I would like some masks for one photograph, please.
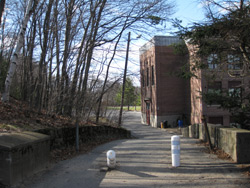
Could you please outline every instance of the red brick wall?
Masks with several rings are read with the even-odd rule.
[[[202,100],[200,92],[207,90],[208,85],[207,81],[210,74],[216,72],[215,81],[221,81],[222,85],[222,89],[227,90],[230,81],[241,81],[244,85],[245,93],[250,93],[250,75],[243,79],[230,77],[227,72],[221,70],[226,70],[226,67],[223,67],[219,70],[197,70],[194,74],[198,77],[193,77],[189,80],[185,80],[177,77],[173,73],[178,70],[184,61],[189,61],[191,69],[193,64],[198,59],[195,56],[195,48],[189,45],[188,48],[190,54],[189,57],[179,56],[175,54],[171,46],[154,46],[149,49],[140,55],[141,75],[143,74],[144,82],[144,87],[141,81],[142,109],[142,113],[146,115],[146,104],[144,100],[145,98],[150,99],[150,114],[154,116],[169,116],[173,115],[173,119],[184,114],[190,117],[191,124],[201,123],[201,119],[202,115],[206,115],[211,121],[221,120],[221,116],[223,119],[223,125],[229,125],[230,121],[230,114],[227,110],[220,109],[218,105],[207,106]],[[154,71],[155,85],[152,85],[151,81],[152,77],[151,66],[154,66]],[[147,68],[149,69],[148,73],[149,83],[147,87]]]
[[[244,87],[244,91],[245,93],[249,93],[250,92],[248,83],[250,82],[250,75],[243,78],[237,78],[229,76],[228,72],[227,71],[227,63],[225,62],[221,62],[221,64],[220,69],[211,70],[205,69],[207,70],[199,70],[193,73],[199,78],[192,77],[190,81],[191,89],[191,124],[201,123],[201,116],[203,115],[207,116],[208,120],[209,123],[210,119],[212,124],[213,122],[212,121],[218,121],[218,123],[223,119],[222,121],[224,126],[228,126],[230,123],[230,113],[226,110],[221,109],[219,105],[208,105],[203,102],[200,94],[199,91],[206,92],[208,88],[208,81],[211,81],[212,74],[214,78],[213,81],[220,81],[221,83],[222,88],[220,88],[224,91],[227,91],[229,87],[229,82],[232,81],[241,81],[241,83],[243,83],[242,87]],[[190,65],[194,64],[195,61],[197,61],[195,54],[195,50],[192,46],[188,46],[190,55]],[[203,60],[206,61],[206,59]]]
[[[185,80],[176,76],[175,76],[174,72],[178,70],[185,59],[187,59],[186,57],[175,55],[172,47],[162,46],[156,46],[148,50],[140,56],[141,72],[141,76],[143,73],[144,83],[144,88],[143,85],[143,81],[141,80],[142,107],[142,112],[146,114],[146,105],[143,98],[151,98],[151,115],[163,116],[170,115],[180,115],[190,113],[190,85],[189,80]],[[151,66],[154,66],[154,73],[155,83],[153,86],[151,81],[152,77]],[[147,68],[149,68],[149,84],[147,87],[147,83],[146,76]]]
[[[157,61],[156,67],[157,87],[157,91],[158,105],[159,109],[157,114],[161,116],[168,114],[183,114],[185,107],[186,103],[185,96],[187,81],[174,75],[174,72],[178,71],[181,65],[184,60],[182,56],[175,55],[172,47],[163,46],[159,47],[155,47],[156,55],[156,63]]]

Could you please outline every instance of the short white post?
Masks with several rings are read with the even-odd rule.
[[[180,136],[176,135],[175,135],[171,137],[171,144],[172,160],[172,165],[173,167],[177,167],[180,166]]]
[[[107,166],[110,168],[115,168],[116,162],[116,155],[115,151],[111,150],[110,150],[106,153],[107,155]]]

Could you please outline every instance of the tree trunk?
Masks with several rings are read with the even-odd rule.
[[[29,98],[29,104],[31,108],[33,106],[34,94],[34,90],[35,86],[34,83],[33,66],[33,53],[35,45],[35,36],[37,27],[36,26],[36,18],[33,14],[32,25],[32,31],[30,35],[30,41],[28,47],[28,60],[29,66],[28,64],[29,69],[28,80],[28,91],[27,91]]]
[[[69,102],[69,104],[67,110],[66,115],[70,116],[72,115],[72,111],[74,103],[74,101],[76,93],[77,84],[79,76],[81,65],[82,67],[83,62],[85,62],[87,50],[85,49],[83,55],[83,51],[84,45],[86,40],[89,27],[91,23],[91,18],[89,18],[89,20],[83,35],[81,43],[79,50],[77,59],[76,66],[74,73],[72,85],[70,93]],[[84,69],[84,66],[83,67]]]
[[[59,33],[58,16],[58,6],[59,0],[56,0],[55,3],[54,13],[54,17],[55,31],[53,31],[54,36],[56,45],[56,65],[57,63],[56,70],[56,95],[59,96],[60,94],[60,44]],[[55,109],[58,114],[60,111],[60,105],[59,107],[60,100],[58,96],[56,99],[56,107]]]
[[[55,42],[55,38],[52,32],[52,42],[50,52],[49,70],[48,84],[46,92],[47,98],[47,110],[51,113],[53,111],[52,108],[54,102],[52,98],[52,93],[54,90],[52,82],[53,70],[52,71],[53,59],[53,55],[54,51],[53,49]]]
[[[91,12],[93,21],[92,19],[91,34],[90,45],[88,51],[87,59],[86,64],[84,75],[84,78],[82,84],[82,89],[80,97],[78,97],[77,104],[77,113],[81,112],[82,106],[82,105],[84,102],[84,100],[87,88],[87,84],[89,72],[90,67],[93,53],[95,45],[97,35],[101,18],[102,12],[105,6],[106,2],[106,0],[102,0],[104,1],[100,2],[100,6],[99,11],[97,15],[97,19],[93,13],[95,13],[96,9],[98,6],[99,5],[95,5],[94,12]]]
[[[5,48],[4,40],[5,36],[4,35],[5,31],[4,33],[5,30],[6,18],[7,20],[6,15],[3,19],[3,23],[1,25],[0,23],[0,27],[2,32],[1,33],[1,41],[0,54],[1,58],[3,56],[3,52]]]
[[[70,47],[71,43],[70,42],[72,34],[71,35],[72,29],[72,23],[75,0],[70,0],[66,6],[66,13],[65,11],[66,17],[66,22],[65,39],[64,46],[63,59],[63,63],[61,71],[62,73],[60,84],[59,103],[59,113],[62,114],[66,111],[67,111],[68,105],[68,101],[66,95],[67,95],[68,83],[69,83],[68,78],[67,68],[68,66],[68,59],[70,51]]]
[[[33,11],[32,6],[34,2],[32,1],[34,0],[29,0],[28,6],[26,10],[25,16],[20,30],[16,46],[15,51],[11,59],[10,65],[5,82],[5,90],[3,94],[2,99],[3,102],[9,102],[10,88],[14,74],[16,70],[16,66],[18,62],[18,57],[23,44],[23,41],[26,30],[27,25],[30,17]]]
[[[43,33],[42,50],[39,63],[39,70],[38,85],[36,95],[36,105],[40,113],[43,105],[44,87],[44,83],[45,81],[44,76],[46,72],[47,66],[46,68],[45,61],[48,50],[48,39],[49,35],[50,19],[51,12],[52,6],[54,0],[49,0],[48,8],[47,9],[45,19],[44,18]]]
[[[1,24],[2,16],[4,11],[5,5],[5,0],[1,0],[0,3],[0,26]]]
[[[115,45],[113,55],[110,60],[108,64],[108,65],[105,78],[101,93],[99,99],[97,111],[96,116],[96,123],[100,122],[99,121],[99,119],[101,108],[102,100],[104,93],[106,85],[108,79],[109,71],[110,66],[115,56],[117,47],[119,42],[122,35],[123,30],[120,34],[120,35]]]

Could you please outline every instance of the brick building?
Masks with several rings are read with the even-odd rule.
[[[243,98],[246,95],[250,93],[250,75],[240,76],[242,70],[242,66],[240,58],[235,55],[229,54],[211,54],[202,61],[207,63],[207,69],[193,71],[197,77],[193,77],[190,79],[191,101],[191,124],[201,123],[201,116],[204,115],[208,118],[208,122],[214,124],[220,124],[226,126],[233,125],[235,123],[231,115],[228,111],[221,108],[219,104],[213,103],[208,105],[202,101],[201,92],[206,92],[204,93],[213,92],[228,92],[229,94],[235,91]],[[190,67],[196,61],[195,50],[194,46],[188,46]]]
[[[150,41],[140,48],[140,60],[141,82],[141,95],[142,123],[150,125],[154,127],[159,127],[162,121],[167,121],[169,126],[175,126],[178,119],[183,119],[187,122],[189,121],[190,111],[190,84],[188,80],[182,79],[172,74],[180,68],[187,59],[187,58],[180,55],[176,55],[174,52],[174,48],[170,45],[181,42],[183,41],[175,37],[155,36]]]
[[[177,37],[169,36],[156,36],[140,48],[140,60],[141,82],[141,101],[142,123],[150,125],[154,127],[159,127],[161,122],[167,121],[169,126],[173,127],[177,125],[177,120],[182,119],[185,124],[192,124],[201,123],[201,119],[202,115],[207,115],[209,123],[220,124],[227,126],[234,123],[229,112],[220,108],[219,104],[212,104],[208,105],[204,103],[201,97],[201,92],[220,91],[229,91],[238,90],[242,96],[243,95],[250,92],[249,86],[250,84],[250,76],[247,76],[240,78],[229,76],[228,72],[231,71],[232,74],[236,74],[240,73],[239,59],[229,54],[226,54],[223,59],[219,59],[217,54],[212,54],[204,60],[208,64],[208,69],[204,70],[197,70],[194,74],[198,77],[192,77],[189,81],[178,77],[173,73],[178,72],[180,67],[188,61],[191,67],[195,59],[195,51],[192,46],[188,46],[189,56],[177,55],[174,51],[173,44],[184,42]],[[210,79],[211,75],[214,75],[214,79]],[[245,90],[241,90],[243,86]]]

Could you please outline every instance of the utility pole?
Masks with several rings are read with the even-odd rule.
[[[121,104],[119,118],[118,125],[121,126],[122,116],[123,108],[124,96],[125,90],[126,76],[127,70],[128,58],[129,52],[130,36],[130,31],[128,34],[127,49],[126,53],[125,66],[123,78],[123,82],[122,93]]]

